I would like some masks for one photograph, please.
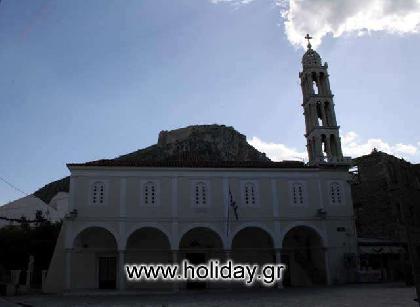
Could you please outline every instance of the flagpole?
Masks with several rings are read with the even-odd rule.
[[[230,200],[231,194],[230,187],[229,185],[228,203],[229,201],[227,208],[227,212],[226,217],[227,215],[226,228],[226,234],[227,238],[229,237],[230,219],[230,206],[231,198]]]

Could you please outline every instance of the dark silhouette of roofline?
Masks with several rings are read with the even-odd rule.
[[[315,168],[306,165],[300,161],[265,162],[261,161],[206,161],[194,160],[186,161],[182,160],[164,161],[123,161],[107,159],[106,159],[83,163],[70,163],[66,165],[70,168],[73,167],[163,167],[186,168],[276,168]]]

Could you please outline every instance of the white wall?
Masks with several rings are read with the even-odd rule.
[[[74,239],[80,232],[89,227],[100,227],[108,230],[114,237],[117,243],[117,248],[114,252],[125,249],[128,236],[134,231],[143,227],[153,227],[162,231],[169,238],[171,249],[177,250],[183,234],[195,227],[206,227],[212,229],[220,236],[225,249],[229,250],[235,234],[242,229],[249,226],[258,227],[266,231],[272,238],[276,249],[281,249],[284,235],[295,226],[308,226],[315,230],[321,238],[325,248],[327,277],[329,283],[341,283],[347,280],[344,266],[344,254],[349,252],[356,253],[357,249],[353,221],[353,209],[348,172],[344,169],[234,169],[134,168],[80,167],[71,171],[69,210],[77,209],[78,213],[74,220],[66,220],[63,226],[66,234],[58,245],[69,250],[74,250]],[[142,205],[142,182],[152,180],[158,184],[156,206],[150,207]],[[206,206],[198,208],[194,205],[194,184],[197,180],[208,182],[208,202]],[[248,206],[243,203],[242,188],[244,181],[254,181],[257,187],[257,206]],[[295,206],[291,200],[290,183],[303,182],[305,202],[303,206]],[[93,205],[91,199],[91,185],[102,180],[105,184],[105,203]],[[226,228],[226,210],[229,206],[229,188],[238,206],[239,220],[234,220],[232,211],[229,233]],[[331,204],[329,191],[331,181],[338,182],[342,185],[341,195],[342,204]],[[49,276],[65,276],[64,266],[51,266]],[[326,218],[321,218],[316,214],[320,208],[327,212]],[[72,271],[72,284],[78,281],[78,274]],[[345,227],[345,232],[339,232],[337,228]],[[57,255],[65,251],[55,251]]]
[[[44,216],[51,221],[57,221],[63,218],[67,212],[68,200],[68,193],[60,192],[52,199],[49,205],[44,202],[40,199],[32,195],[29,195],[4,205],[0,207],[0,216],[12,219],[19,219],[23,216],[30,220],[35,219],[35,215],[38,210],[42,211]],[[0,220],[0,227],[3,227],[14,223],[4,220]]]

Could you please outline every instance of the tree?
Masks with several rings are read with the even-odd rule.
[[[39,226],[47,222],[48,221],[44,216],[42,210],[37,210],[35,214],[35,225],[38,226]]]

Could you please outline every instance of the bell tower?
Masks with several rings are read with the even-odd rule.
[[[306,131],[305,136],[307,140],[307,148],[310,165],[350,165],[352,160],[348,157],[343,157],[339,132],[334,109],[333,95],[330,88],[328,70],[328,65],[325,61],[323,65],[320,55],[313,49],[310,43],[311,38],[308,33],[305,37],[308,41],[307,50],[302,58],[302,64],[303,68],[299,75],[303,98],[303,103]]]

